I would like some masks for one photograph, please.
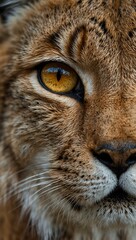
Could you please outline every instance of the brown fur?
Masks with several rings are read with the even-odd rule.
[[[87,209],[93,209],[95,204],[90,206],[88,193],[84,192],[84,187],[88,188],[88,181],[92,183],[96,178],[92,174],[95,170],[95,162],[91,152],[107,142],[119,146],[125,142],[135,144],[136,140],[136,41],[136,4],[134,0],[113,1],[65,0],[37,0],[29,6],[24,4],[7,22],[0,25],[0,100],[1,137],[0,150],[0,197],[7,195],[16,183],[37,173],[43,172],[40,156],[38,161],[33,159],[44,150],[51,152],[51,166],[48,170],[48,176],[54,181],[59,181],[59,192],[64,199],[72,196],[81,206],[85,205]],[[30,77],[32,73],[36,72],[35,67],[46,58],[53,58],[57,57],[65,59],[66,63],[82,72],[84,77],[85,93],[84,103],[82,104],[75,100],[65,97],[70,106],[63,101],[64,95],[61,102],[54,93],[50,98],[37,82],[37,89],[33,87]],[[52,225],[59,228],[58,235],[53,235],[52,240],[75,240],[74,235],[78,232],[81,238],[95,240],[116,240],[121,239],[134,240],[135,235],[130,236],[129,229],[136,226],[131,223],[127,231],[123,230],[128,223],[122,224],[119,220],[112,224],[107,224],[102,220],[96,218],[86,224],[73,210],[61,210],[57,205],[50,205],[48,214],[52,221]],[[5,203],[1,202],[0,221],[0,240],[6,240],[41,239],[41,235],[37,229],[37,222],[33,222],[30,216],[30,209],[26,210],[20,218],[24,203],[21,199],[20,194],[15,194],[10,201],[5,199]],[[106,151],[115,160],[115,164],[124,164],[130,155],[136,152],[135,147],[126,152],[121,153]],[[37,211],[43,211],[44,207],[53,201],[56,203],[57,195],[46,194],[41,196]],[[126,201],[124,208],[118,205],[113,209],[128,209],[136,205],[134,196],[131,201]],[[90,83],[93,87],[92,95],[87,92],[86,73],[90,78]],[[109,202],[106,206],[112,211],[114,204]],[[43,186],[32,188],[33,194]],[[97,176],[97,182],[105,180]],[[111,228],[115,228],[115,234],[111,233]],[[99,208],[105,205],[103,200]],[[81,185],[84,180],[83,189]],[[34,183],[39,183],[39,179]],[[30,228],[34,229],[30,233]],[[30,218],[30,227],[28,223]],[[94,230],[97,225],[98,229]]]

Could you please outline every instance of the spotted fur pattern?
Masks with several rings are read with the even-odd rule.
[[[135,240],[136,232],[136,164],[132,166],[124,173],[119,178],[94,155],[93,151],[106,143],[120,142],[122,144],[129,142],[129,151],[124,154],[119,144],[120,159],[115,156],[116,162],[123,161],[136,151],[136,131],[136,0],[54,0],[9,0],[0,2],[0,13],[1,17],[0,28],[0,203],[0,240],[51,240]],[[74,69],[80,77],[84,86],[84,99],[82,103],[71,97],[52,93],[43,88],[37,80],[37,69],[40,63],[53,60],[64,62]],[[115,201],[107,197],[116,187],[118,183],[129,195],[122,201]]]

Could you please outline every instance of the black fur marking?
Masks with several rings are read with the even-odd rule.
[[[133,36],[133,32],[131,31],[129,31],[128,34],[131,39]]]
[[[55,32],[47,37],[47,42],[48,42],[54,46],[52,47],[55,47],[60,50],[59,42],[60,42],[61,33],[61,29],[60,29],[56,32]]]
[[[88,0],[88,4],[91,5],[93,1],[94,0]]]
[[[82,206],[75,200],[71,197],[69,197],[68,201],[71,206],[72,209],[76,211],[81,211],[83,207],[84,206]]]
[[[80,33],[83,32],[84,32],[83,36],[81,40],[81,42],[79,48],[79,52],[81,52],[85,45],[85,36],[86,30],[84,25],[81,26],[76,28],[71,37],[69,42],[68,51],[68,55],[69,53],[70,57],[73,57],[74,55],[74,46],[76,45],[77,39]]]
[[[105,0],[102,2],[103,7],[104,6],[107,4]]]
[[[100,38],[102,35],[102,33],[96,30],[95,31],[96,35]]]
[[[94,22],[95,25],[97,23],[97,19],[94,17],[93,16],[90,20],[93,22]]]
[[[105,34],[106,34],[108,30],[107,31],[106,24],[105,20],[104,20],[100,22],[99,25],[104,33]]]
[[[82,4],[82,0],[78,0],[77,4]]]
[[[132,29],[132,30],[128,32],[129,37],[132,38],[133,37],[135,32],[136,32],[136,28]]]

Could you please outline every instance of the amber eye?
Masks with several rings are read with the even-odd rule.
[[[49,62],[44,65],[41,71],[41,80],[43,84],[45,87],[53,92],[58,93],[67,93],[73,90],[76,86],[78,82],[78,76],[71,68],[64,64],[59,62]]]
[[[45,62],[47,63],[42,63],[38,68],[38,79],[41,85],[47,90],[52,92],[56,94],[63,95],[74,98],[79,101],[82,102],[83,102],[84,96],[84,88],[81,80],[78,75],[72,68],[61,62]]]

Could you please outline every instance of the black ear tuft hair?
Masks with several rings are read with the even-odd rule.
[[[9,15],[13,14],[15,12],[16,8],[23,6],[26,3],[30,1],[28,0],[29,1],[23,0],[0,0],[0,17],[2,22],[6,22]]]

